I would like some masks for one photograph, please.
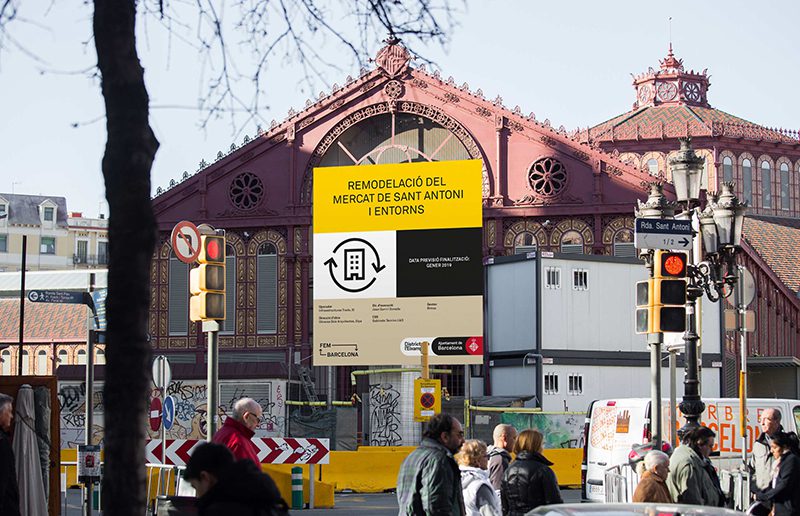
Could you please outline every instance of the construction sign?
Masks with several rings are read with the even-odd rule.
[[[437,413],[441,412],[441,380],[437,379],[427,379],[417,378],[414,384],[414,398],[415,402],[414,411],[414,422],[425,422]]]
[[[482,167],[480,160],[315,168],[313,179],[314,366],[352,365],[419,364],[422,343],[428,341],[431,363],[478,364],[483,360]]]

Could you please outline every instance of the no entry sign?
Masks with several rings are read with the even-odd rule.
[[[159,397],[151,399],[150,408],[149,421],[151,430],[155,432],[159,430],[161,424],[162,414],[162,403]]]

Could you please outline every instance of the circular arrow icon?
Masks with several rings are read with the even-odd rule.
[[[333,255],[323,263],[328,267],[328,271],[333,282],[342,290],[352,293],[362,292],[372,286],[377,279],[377,275],[387,267],[381,264],[380,257],[376,248],[367,240],[360,238],[350,238],[341,242],[332,250]],[[342,266],[336,261],[337,256],[341,259]]]

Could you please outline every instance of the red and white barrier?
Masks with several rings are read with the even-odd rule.
[[[330,464],[330,448],[329,439],[303,438],[252,438],[253,443],[257,446],[259,461],[264,464]],[[197,440],[175,440],[167,439],[166,444],[166,464],[177,465],[185,465],[188,460],[194,447],[205,441]],[[161,463],[161,441],[157,439],[147,440],[146,447],[146,460],[150,463]]]

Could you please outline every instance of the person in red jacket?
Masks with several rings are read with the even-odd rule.
[[[212,442],[226,446],[237,460],[247,459],[258,465],[257,448],[251,439],[263,413],[262,408],[253,398],[241,398],[234,404],[233,413],[226,418],[223,425],[213,437]]]

